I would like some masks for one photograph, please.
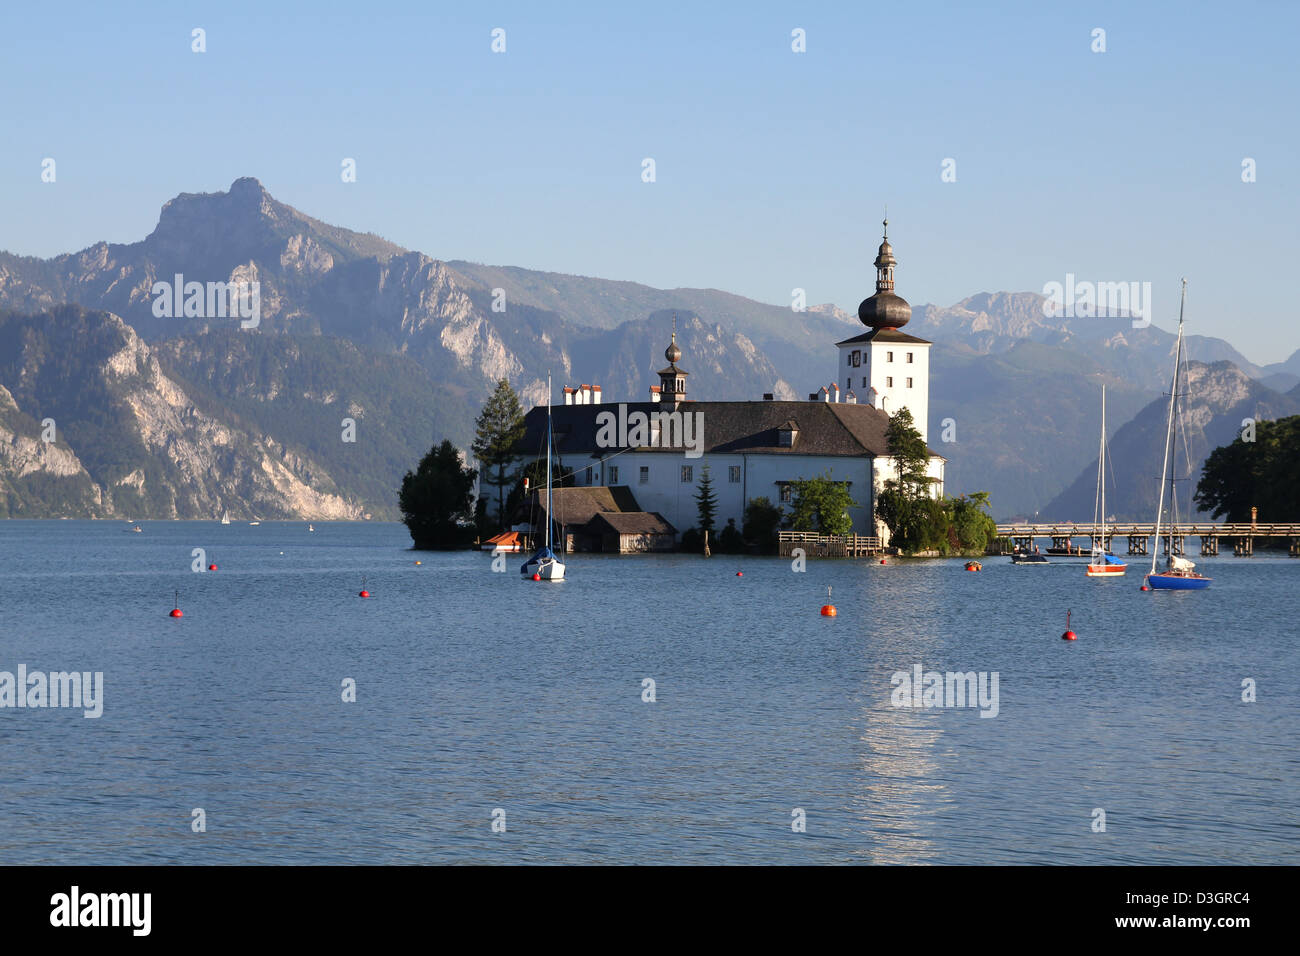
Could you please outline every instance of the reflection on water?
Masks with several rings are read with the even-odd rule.
[[[869,828],[871,842],[859,853],[867,862],[882,864],[911,864],[939,861],[940,849],[931,837],[938,806],[947,799],[945,786],[941,782],[938,750],[942,731],[934,713],[878,703],[864,712],[861,791],[854,796],[853,807]]]

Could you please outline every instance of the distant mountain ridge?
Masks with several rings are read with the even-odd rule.
[[[272,392],[278,362],[288,362],[290,377],[308,379],[311,362],[371,380],[390,378],[404,398],[387,408],[384,432],[397,456],[446,436],[467,443],[474,415],[498,378],[509,377],[527,405],[544,402],[547,371],[561,384],[601,384],[606,401],[643,400],[655,379],[675,316],[690,397],[714,400],[753,399],[767,391],[782,399],[800,399],[836,377],[834,342],[861,329],[853,313],[826,303],[800,312],[711,289],[658,290],[637,283],[434,259],[375,236],[326,224],[274,199],[256,179],[242,178],[224,192],[182,194],[164,205],[156,229],[136,244],[103,244],[45,260],[0,253],[0,308],[30,319],[69,303],[122,317],[186,396],[213,417],[228,414],[286,447],[314,449],[330,478],[318,487],[374,514],[391,513],[392,459],[354,472],[332,444],[329,404]],[[957,441],[934,446],[947,457],[950,491],[991,490],[999,515],[1039,508],[1069,483],[1095,451],[1094,393],[1104,380],[1113,388],[1112,421],[1137,411],[1159,393],[1173,336],[1156,328],[1134,330],[1127,320],[1046,318],[1034,293],[981,293],[948,308],[917,305],[907,331],[934,341],[930,431],[932,439],[954,420]],[[261,288],[261,323],[256,330],[241,331],[232,319],[162,318],[153,313],[153,284],[180,275],[199,282],[257,281]],[[1191,336],[1188,352],[1207,361],[1227,359],[1281,387],[1300,383],[1300,353],[1264,369],[1251,365],[1223,340]],[[219,350],[232,348],[231,334],[268,340],[228,361]],[[900,250],[900,292],[906,296],[906,250]],[[314,338],[330,344],[319,354],[307,345]],[[25,413],[12,381],[0,377]],[[415,423],[438,434],[410,435]],[[871,292],[871,278],[863,273],[863,296]],[[370,437],[382,431],[371,417]]]

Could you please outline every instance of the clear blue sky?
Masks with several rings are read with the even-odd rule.
[[[888,203],[901,293],[911,301],[950,304],[978,291],[1033,290],[1063,279],[1154,282],[1157,325],[1176,319],[1178,279],[1188,276],[1191,331],[1225,336],[1255,362],[1279,361],[1300,346],[1292,278],[1300,255],[1299,13],[1292,3],[756,4],[517,4],[361,3],[5,4],[0,15],[0,249],[48,257],[99,241],[133,242],[153,230],[161,204],[178,193],[223,190],[238,176],[255,175],[278,198],[324,221],[374,233],[431,255],[639,281],[659,287],[704,286],[786,305],[793,287],[851,310],[870,289],[882,208]],[[342,158],[357,159],[358,182],[340,182]],[[190,52],[192,28],[206,29],[207,53]],[[57,160],[57,183],[39,181],[44,157]],[[506,53],[490,52],[492,28],[506,29]],[[1244,157],[1256,159],[1258,182],[1240,181]],[[657,161],[657,182],[640,181],[644,156]],[[956,159],[957,182],[941,183],[941,162]],[[795,27],[806,30],[807,53],[790,51]],[[1106,29],[1106,53],[1090,51],[1096,27]]]

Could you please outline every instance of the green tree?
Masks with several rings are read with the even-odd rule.
[[[715,527],[715,519],[717,507],[717,500],[716,495],[712,488],[712,482],[709,464],[702,466],[697,495],[694,496],[696,501],[699,521],[698,527],[701,532],[712,532]]]
[[[751,499],[747,504],[743,516],[742,536],[747,544],[762,553],[776,553],[778,545],[777,533],[784,516],[781,508],[773,503],[765,495]]]
[[[793,496],[791,519],[791,526],[794,531],[816,532],[828,535],[843,535],[852,532],[852,520],[848,513],[849,509],[858,505],[852,500],[845,483],[833,480],[828,471],[824,476],[791,481]]]
[[[949,545],[951,550],[984,552],[997,537],[996,523],[988,512],[990,505],[988,492],[977,492],[944,501],[949,518]]]
[[[719,553],[730,554],[738,554],[745,552],[745,542],[741,532],[737,529],[734,518],[729,518],[726,525],[718,535],[716,549]]]
[[[1240,434],[1229,444],[1215,449],[1206,459],[1194,498],[1196,505],[1216,518],[1236,523],[1250,522],[1252,506],[1258,508],[1259,521],[1286,522],[1300,520],[1300,484],[1295,479],[1300,473],[1300,415],[1271,421],[1257,421],[1249,442]]]
[[[408,471],[403,479],[399,497],[399,507],[417,550],[454,549],[467,546],[474,538],[474,523],[473,487],[476,476],[474,469],[462,467],[459,450],[448,440],[444,440],[441,444],[430,450],[420,462],[415,472]]]
[[[904,407],[891,417],[886,432],[887,449],[895,464],[899,488],[912,495],[928,492],[931,481],[927,474],[930,452],[914,423],[910,410]]]
[[[506,522],[505,489],[515,478],[507,472],[507,466],[517,458],[516,446],[524,435],[524,416],[518,397],[506,379],[501,379],[476,420],[476,431],[471,450],[484,468],[484,481],[497,489],[497,527],[504,527]]]

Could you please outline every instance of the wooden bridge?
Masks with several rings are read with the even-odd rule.
[[[1036,538],[1047,538],[1053,542],[1047,552],[1063,554],[1085,553],[1096,544],[1112,551],[1112,538],[1127,537],[1128,555],[1145,555],[1155,532],[1154,522],[1142,523],[1108,522],[1104,524],[1059,522],[1026,524],[999,524],[997,528],[1001,549],[1008,550],[1015,546],[1032,548]],[[1236,556],[1253,555],[1255,538],[1289,538],[1289,555],[1300,558],[1300,523],[1245,523],[1181,522],[1175,525],[1162,525],[1161,532],[1165,553],[1184,554],[1187,537],[1199,537],[1200,555],[1218,555],[1221,541],[1230,543]],[[1089,539],[1088,549],[1076,549],[1072,542],[1077,536]]]

